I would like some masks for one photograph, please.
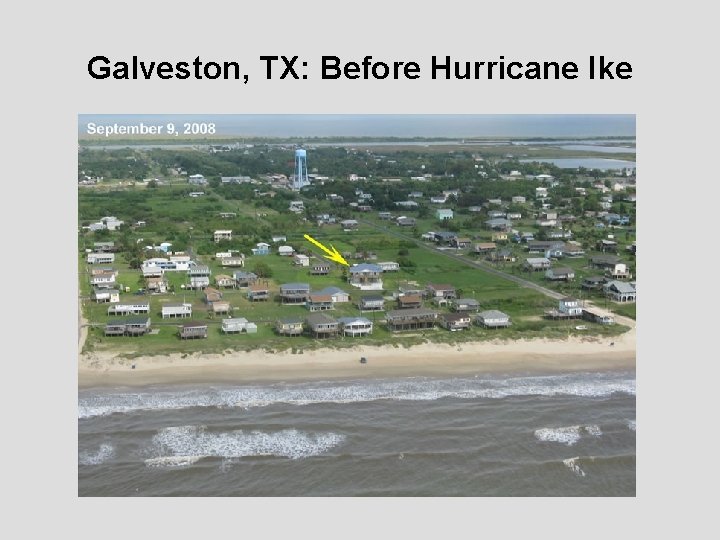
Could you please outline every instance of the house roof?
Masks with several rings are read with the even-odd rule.
[[[508,315],[498,310],[486,310],[477,314],[477,318],[490,319],[501,319],[505,318],[509,319]]]
[[[327,303],[332,302],[332,297],[328,294],[324,294],[314,293],[309,295],[309,301],[312,303],[318,303],[322,302]]]
[[[467,314],[459,313],[445,313],[441,315],[446,321],[455,322],[465,319],[469,319],[469,316]]]
[[[355,265],[349,269],[350,274],[365,273],[382,273],[382,268],[375,264],[365,263],[361,263]]]
[[[298,317],[287,317],[279,319],[280,324],[300,324],[303,322],[302,318]]]
[[[306,317],[307,322],[311,325],[330,324],[337,323],[337,320],[329,315],[321,312],[317,312],[311,314]]]
[[[305,290],[309,291],[310,289],[310,285],[306,283],[286,283],[288,284],[284,284],[280,285],[280,289],[281,291],[288,290]]]
[[[405,318],[420,317],[432,315],[436,315],[439,313],[434,310],[423,308],[413,308],[411,309],[393,310],[386,313],[386,319],[401,318]]]
[[[373,324],[370,320],[364,317],[341,317],[336,320],[344,325],[349,325],[357,323],[364,324]]]
[[[605,286],[608,288],[614,288],[617,292],[622,293],[635,293],[637,288],[630,283],[622,281],[614,281],[608,282]]]
[[[370,296],[365,296],[361,298],[362,303],[363,302],[371,302],[383,301],[384,303],[384,298],[380,295],[368,295]]]
[[[526,259],[527,263],[531,264],[535,264],[550,263],[550,259],[543,257],[539,257],[541,258],[528,258]]]
[[[479,303],[477,300],[470,298],[461,298],[463,299],[458,299],[453,302],[457,305],[463,304],[474,305],[479,305]]]
[[[198,322],[186,322],[182,324],[183,329],[184,328],[207,328],[208,325],[206,323]]]
[[[338,287],[332,286],[330,286],[318,291],[318,294],[333,295],[340,293],[347,294],[349,294],[347,292]]]
[[[249,290],[253,292],[258,292],[267,291],[269,290],[267,286],[266,285],[256,284],[252,284],[254,285],[250,285]]]
[[[221,321],[225,324],[245,324],[249,321],[245,318],[226,318]]]
[[[554,275],[558,275],[573,274],[574,272],[571,268],[567,267],[558,267],[556,268],[551,268],[550,270]]]

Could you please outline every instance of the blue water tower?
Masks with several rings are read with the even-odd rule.
[[[307,169],[307,154],[305,149],[297,149],[295,153],[295,169],[293,179],[293,189],[298,190],[310,184]]]

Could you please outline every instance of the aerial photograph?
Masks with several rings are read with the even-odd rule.
[[[636,497],[636,119],[634,115],[260,114],[82,114],[78,116],[77,176],[78,364],[78,496],[87,497]]]

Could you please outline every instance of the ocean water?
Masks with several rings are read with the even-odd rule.
[[[635,496],[635,374],[633,370],[544,375],[483,375],[446,378],[417,377],[374,380],[323,381],[268,384],[85,389],[78,393],[78,467],[80,496]]]

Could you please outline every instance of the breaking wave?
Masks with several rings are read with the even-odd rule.
[[[258,431],[245,432],[241,430],[221,432],[208,431],[206,426],[180,426],[161,429],[152,439],[154,457],[145,460],[145,464],[150,467],[179,467],[191,465],[203,458],[212,457],[229,459],[256,456],[273,456],[297,459],[320,455],[337,446],[345,440],[344,435],[329,432],[325,433],[312,434],[290,429],[271,433]]]
[[[416,378],[386,381],[365,381],[276,384],[264,386],[214,387],[200,389],[162,390],[117,393],[84,391],[79,394],[78,417],[82,419],[117,413],[127,413],[140,410],[162,410],[198,407],[236,407],[245,408],[266,406],[274,404],[305,405],[320,403],[348,403],[381,400],[402,400],[427,401],[445,398],[468,399],[499,399],[516,396],[572,396],[594,398],[607,397],[615,393],[635,395],[635,379],[632,373],[585,373],[581,374],[503,378],[462,378],[444,379]]]
[[[563,460],[563,464],[576,474],[576,475],[584,477],[586,474],[577,463],[580,458],[579,456]]]
[[[115,449],[111,444],[103,443],[96,452],[93,453],[85,451],[79,453],[78,459],[79,465],[99,465],[111,459],[115,456]]]
[[[627,427],[632,431],[636,431],[636,420],[628,420],[627,423]]]
[[[571,446],[575,444],[582,438],[583,434],[595,437],[599,437],[603,434],[598,425],[578,426],[571,426],[552,428],[543,428],[539,429],[534,432],[535,437],[540,441],[545,442],[555,442],[564,444]]]

